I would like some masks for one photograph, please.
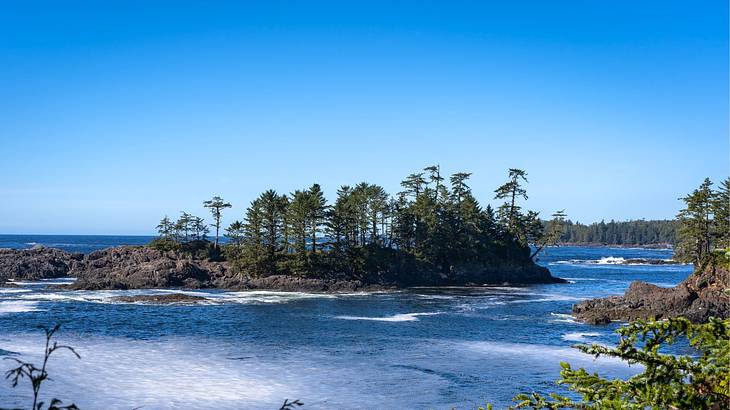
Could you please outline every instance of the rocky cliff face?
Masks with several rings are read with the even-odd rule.
[[[601,324],[616,320],[627,321],[652,317],[658,319],[682,316],[694,322],[705,322],[710,317],[730,318],[730,268],[727,264],[711,263],[693,274],[674,288],[663,288],[639,281],[632,283],[624,295],[584,301],[573,306],[573,314],[577,319],[593,324]]]
[[[8,280],[33,280],[53,278],[68,276],[68,272],[79,262],[83,259],[83,255],[78,253],[69,253],[57,249],[41,247],[33,247],[35,248],[22,250],[0,249],[0,284]]]

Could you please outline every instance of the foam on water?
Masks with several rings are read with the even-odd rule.
[[[76,278],[58,278],[56,279],[43,279],[35,281],[16,281],[12,280],[8,281],[16,285],[21,286],[42,286],[65,285],[75,282]]]
[[[37,307],[37,302],[15,301],[0,301],[0,315],[5,314],[11,314],[41,311]]]
[[[30,289],[26,289],[8,288],[0,288],[0,294],[9,294],[26,293],[31,291]]]
[[[334,294],[295,292],[261,291],[250,291],[232,292],[216,291],[167,289],[146,289],[144,290],[112,290],[90,291],[58,291],[26,293],[17,297],[27,300],[42,301],[71,302],[107,303],[129,304],[134,302],[122,302],[114,299],[123,296],[162,295],[176,293],[206,298],[196,303],[201,305],[222,304],[278,304],[309,299],[333,299],[347,297],[356,297],[366,295],[362,293]]]
[[[601,335],[599,333],[591,332],[582,333],[580,332],[573,332],[562,335],[562,339],[568,341],[583,342],[587,342],[586,337],[597,337]]]
[[[422,312],[418,313],[397,314],[392,316],[380,317],[347,316],[347,315],[340,316],[336,316],[335,319],[350,320],[365,320],[369,321],[390,322],[407,322],[418,321],[420,316],[427,316],[438,315],[444,312]]]
[[[639,370],[640,366],[631,366],[626,362],[616,358],[600,356],[599,358],[583,353],[575,348],[536,344],[509,343],[485,341],[483,342],[464,342],[460,343],[464,349],[487,356],[502,356],[507,355],[530,359],[531,366],[539,362],[551,365],[565,360],[575,367],[600,368],[611,368],[620,370],[625,374],[633,373]]]
[[[581,322],[577,322],[573,316],[569,314],[557,313],[552,312],[551,311],[550,316],[555,318],[556,319],[551,319],[550,322],[555,323],[580,324],[582,324]]]

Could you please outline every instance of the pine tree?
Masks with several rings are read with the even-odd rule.
[[[709,179],[705,179],[703,183],[693,192],[681,199],[685,202],[686,207],[680,211],[677,217],[680,225],[678,231],[678,242],[675,254],[676,259],[684,262],[701,263],[710,252],[712,248],[713,220],[712,211],[713,193],[711,189],[712,183]]]
[[[229,203],[225,202],[222,198],[218,196],[214,196],[211,200],[204,201],[203,205],[207,208],[210,208],[212,216],[213,216],[214,222],[211,226],[215,227],[215,242],[214,244],[215,248],[218,248],[220,227],[221,227],[222,210],[227,208],[231,208],[233,206]]]
[[[718,190],[714,192],[712,203],[712,211],[714,215],[715,227],[714,231],[715,247],[718,248],[726,249],[730,248],[730,177],[721,182]]]
[[[311,243],[311,248],[312,254],[316,254],[317,248],[317,237],[321,231],[325,223],[325,218],[327,209],[326,200],[319,184],[314,183],[309,189],[307,193],[309,202],[308,218],[309,220],[309,232]]]
[[[518,219],[520,207],[516,204],[516,200],[520,198],[527,200],[528,198],[526,190],[521,185],[522,182],[527,182],[525,170],[517,169],[509,169],[508,178],[507,182],[495,190],[495,199],[505,199],[509,200],[502,206],[502,217],[506,224],[508,230],[511,231],[515,228],[515,224]]]
[[[156,228],[160,237],[166,239],[171,239],[174,233],[174,225],[171,221],[167,215],[165,215]]]

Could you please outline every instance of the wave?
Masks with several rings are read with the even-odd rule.
[[[557,318],[555,319],[550,320],[550,322],[555,323],[581,324],[583,323],[577,322],[573,316],[569,314],[555,313],[550,312],[550,316]]]
[[[505,356],[518,356],[527,360],[554,362],[557,363],[565,360],[575,366],[585,367],[594,366],[598,364],[602,367],[611,367],[615,369],[620,369],[633,372],[633,369],[640,368],[640,366],[632,365],[632,369],[629,369],[629,363],[617,358],[602,356],[598,358],[583,353],[575,348],[560,346],[537,344],[531,344],[485,341],[475,341],[471,342],[460,342],[459,344],[468,351],[482,355],[491,356],[498,358]]]
[[[670,258],[663,259],[643,258],[631,258],[627,259],[622,257],[607,256],[609,257],[602,257],[599,259],[576,259],[557,261],[549,263],[555,265],[559,264],[578,265],[613,265],[636,266],[651,266],[655,265],[665,267],[668,265],[687,265],[685,264],[679,263]]]
[[[22,293],[26,293],[32,291],[29,289],[25,289],[7,288],[0,288],[0,294],[7,294]]]
[[[9,282],[19,286],[36,286],[59,285],[65,285],[70,284],[76,281],[76,278],[56,278],[54,279],[42,279],[34,281],[26,280],[10,280]]]
[[[525,303],[542,302],[565,301],[579,301],[584,299],[572,296],[557,294],[540,294],[537,296],[544,296],[532,299],[520,299],[507,301],[504,303]]]
[[[6,314],[19,313],[30,312],[43,311],[37,308],[37,302],[21,301],[0,301],[0,314]]]
[[[442,314],[444,312],[420,312],[422,313],[417,313],[397,314],[392,316],[380,317],[373,317],[351,316],[344,315],[342,316],[335,316],[336,319],[349,320],[364,320],[369,321],[392,322],[406,322],[419,321],[418,317],[423,316],[429,316]]]
[[[21,299],[35,301],[76,302],[102,303],[109,304],[140,304],[136,302],[126,302],[115,299],[121,296],[138,296],[161,295],[173,293],[197,296],[204,298],[195,304],[202,305],[235,304],[278,304],[310,299],[331,299],[343,297],[354,297],[368,295],[364,293],[332,294],[295,292],[261,291],[246,291],[236,292],[165,289],[147,289],[143,290],[110,290],[88,291],[60,291],[41,293],[29,293],[17,296]]]
[[[597,337],[601,335],[599,333],[591,332],[584,333],[578,332],[573,332],[571,333],[567,333],[561,336],[562,339],[566,341],[585,342],[587,337]]]

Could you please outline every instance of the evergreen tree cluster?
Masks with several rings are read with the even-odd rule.
[[[164,217],[157,226],[158,237],[149,245],[157,249],[165,251],[180,251],[195,254],[208,247],[208,238],[209,228],[204,219],[182,211],[180,217],[174,221],[167,216]],[[210,256],[207,252],[204,256]]]
[[[466,270],[476,271],[485,267],[532,265],[532,259],[547,242],[556,239],[563,213],[558,213],[552,229],[546,229],[535,211],[523,212],[519,204],[526,196],[524,185],[526,173],[520,170],[510,170],[509,181],[496,190],[496,199],[506,199],[498,215],[490,206],[482,207],[473,195],[469,184],[470,173],[456,173],[447,178],[443,177],[438,166],[431,166],[411,175],[401,182],[402,191],[394,195],[389,195],[383,187],[365,182],[340,187],[335,202],[328,204],[318,184],[285,195],[269,189],[252,201],[243,218],[232,223],[225,231],[228,241],[224,249],[225,254],[238,270],[250,276],[282,274],[312,277],[342,274],[358,278],[396,274],[400,282],[423,282],[425,272],[446,281]],[[530,244],[538,246],[531,253]]]
[[[730,177],[722,182],[716,190],[712,188],[713,184],[709,179],[705,179],[699,187],[682,199],[686,207],[680,211],[677,218],[679,224],[677,233],[678,239],[675,251],[675,259],[685,262],[691,262],[697,265],[703,262],[712,255],[713,250],[725,250],[730,249]]]
[[[560,239],[560,243],[589,244],[622,245],[675,244],[678,222],[674,220],[648,220],[613,221],[609,222],[603,221],[586,225],[578,222],[566,221],[564,228],[565,232]],[[551,222],[546,222],[548,226]]]

